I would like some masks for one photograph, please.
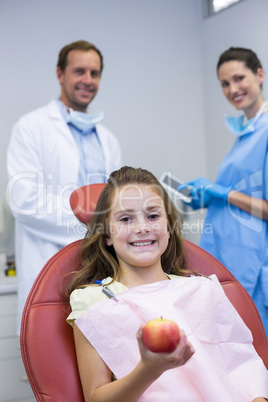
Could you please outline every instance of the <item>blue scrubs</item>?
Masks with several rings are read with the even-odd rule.
[[[238,208],[219,200],[213,199],[209,205],[203,231],[199,245],[213,255],[228,268],[251,295],[261,316],[268,337],[268,229],[268,222],[257,218]],[[217,175],[216,182],[224,186],[229,186],[252,197],[268,200],[268,113],[263,113],[254,124],[254,131],[239,137],[231,150],[224,160]]]

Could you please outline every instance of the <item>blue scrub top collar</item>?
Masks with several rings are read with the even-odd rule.
[[[248,120],[246,124],[244,126],[244,120],[245,116],[243,115],[236,117],[231,117],[227,115],[224,116],[225,120],[225,123],[227,127],[232,133],[238,137],[241,137],[247,134],[253,133],[255,130],[255,124],[259,118],[263,113],[268,112],[268,101],[265,101],[257,113],[252,119]]]

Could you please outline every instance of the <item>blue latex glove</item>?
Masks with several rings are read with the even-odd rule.
[[[219,184],[216,184],[207,179],[201,177],[195,180],[189,182],[182,185],[178,186],[178,190],[187,187],[191,186],[191,193],[192,201],[188,204],[194,209],[207,208],[212,198],[220,199],[226,202],[228,194],[232,187],[226,187]]]

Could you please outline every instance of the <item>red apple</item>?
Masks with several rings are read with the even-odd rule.
[[[178,326],[175,322],[161,317],[149,321],[145,326],[143,330],[143,341],[145,346],[151,351],[157,353],[170,353],[174,351],[178,344],[180,340],[180,331]]]

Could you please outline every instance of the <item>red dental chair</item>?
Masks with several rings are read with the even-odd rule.
[[[21,329],[21,351],[24,364],[29,381],[37,401],[48,402],[84,402],[77,366],[72,327],[65,321],[70,311],[69,303],[63,301],[61,292],[67,280],[65,275],[70,272],[79,269],[79,262],[78,253],[81,242],[77,241],[65,247],[53,256],[46,264],[38,276],[29,294],[23,313]],[[200,272],[207,276],[215,272],[226,294],[252,332],[254,340],[254,346],[268,369],[268,344],[258,311],[249,295],[226,268],[212,256],[197,246],[185,240],[185,249],[188,261],[188,268]],[[79,220],[85,224],[89,221],[95,209],[99,195],[105,184],[94,184],[77,189],[71,196],[70,202],[72,209]]]

